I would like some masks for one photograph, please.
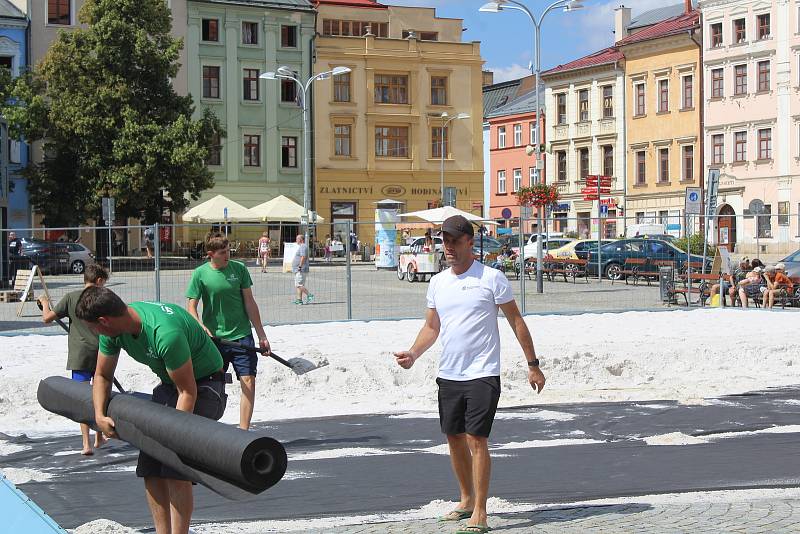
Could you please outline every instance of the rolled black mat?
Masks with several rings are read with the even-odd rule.
[[[228,498],[239,499],[262,492],[277,483],[286,472],[287,456],[282,444],[272,438],[225,425],[204,417],[180,411],[128,394],[117,394],[112,392],[107,411],[108,416],[112,418],[119,438],[174,469],[191,480],[199,483]],[[37,394],[38,401],[44,409],[75,421],[95,426],[91,386],[62,377],[49,377],[40,382]]]

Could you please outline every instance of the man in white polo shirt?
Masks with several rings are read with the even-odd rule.
[[[426,321],[411,349],[395,353],[397,363],[407,370],[440,336],[443,348],[438,372],[440,426],[447,436],[453,469],[459,484],[461,496],[459,506],[440,520],[457,521],[469,518],[467,525],[456,533],[484,533],[488,531],[486,506],[491,468],[488,441],[500,394],[500,339],[498,325],[498,308],[502,310],[517,338],[528,364],[528,379],[534,390],[540,393],[545,384],[545,378],[539,367],[530,333],[518,309],[508,281],[504,274],[474,260],[473,253],[474,228],[462,215],[446,219],[442,227],[444,249],[450,268],[433,277],[428,288]]]

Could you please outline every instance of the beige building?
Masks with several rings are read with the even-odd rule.
[[[630,222],[650,222],[664,224],[667,232],[676,236],[685,234],[684,206],[687,186],[702,187],[702,137],[701,128],[702,98],[701,37],[698,13],[687,0],[683,12],[622,39],[615,44],[625,57],[627,176],[626,214]],[[697,228],[697,220],[691,224]]]
[[[334,233],[346,235],[347,221],[374,222],[376,202],[387,198],[402,202],[404,212],[430,208],[441,199],[440,177],[441,149],[444,135],[444,185],[457,188],[457,208],[481,215],[483,204],[482,99],[482,62],[479,43],[461,43],[462,20],[436,18],[434,9],[385,6],[368,0],[318,4],[315,74],[337,66],[351,67],[352,73],[315,84],[314,103],[315,180],[313,193],[315,210],[334,225]],[[356,229],[362,241],[371,241],[375,229],[371,223]],[[443,130],[445,112],[449,118],[465,112],[471,118],[450,121],[448,128]]]

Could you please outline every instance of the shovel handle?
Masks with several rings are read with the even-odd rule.
[[[271,357],[283,365],[291,369],[294,369],[293,365],[286,360],[277,355],[271,351],[267,352],[263,352],[255,348],[237,342],[226,340],[215,336],[211,338],[216,344],[227,346],[234,347],[250,353],[259,354]]]

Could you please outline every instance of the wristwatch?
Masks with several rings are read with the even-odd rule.
[[[533,368],[538,368],[540,364],[539,359],[537,358],[532,359],[534,360],[528,361],[528,367]]]

